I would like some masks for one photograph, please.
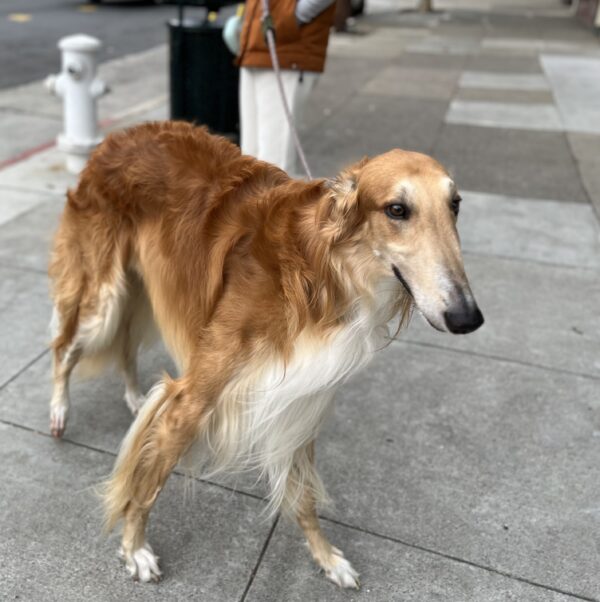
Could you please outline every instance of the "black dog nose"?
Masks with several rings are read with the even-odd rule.
[[[458,334],[466,334],[477,330],[484,322],[484,317],[476,304],[473,308],[463,307],[457,310],[450,310],[445,312],[444,315],[445,322],[448,329],[451,333]]]

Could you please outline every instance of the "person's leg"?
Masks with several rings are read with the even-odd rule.
[[[273,71],[264,69],[257,73],[256,86],[256,94],[258,121],[258,158],[272,163],[290,173],[295,171],[297,155],[291,131],[286,117],[275,74]],[[303,110],[307,99],[318,78],[318,74],[288,70],[283,70],[281,74],[282,81],[288,103],[297,128],[301,120]]]
[[[267,69],[263,69],[257,73],[256,86],[256,95],[258,122],[258,151],[257,158],[272,163],[285,170],[287,151],[291,138],[290,130],[285,115],[276,78],[274,71]],[[293,87],[293,81],[297,78],[297,73],[282,70],[281,75],[288,99]]]
[[[258,117],[256,101],[256,94],[255,81],[258,70],[241,67],[240,72],[239,104],[240,108],[240,145],[242,153],[254,156],[258,156]]]

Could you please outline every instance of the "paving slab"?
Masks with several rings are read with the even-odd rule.
[[[592,207],[586,204],[571,204],[550,200],[528,199],[471,191],[462,191],[463,202],[458,224],[463,250],[468,252],[535,261],[564,266],[594,268],[600,272],[600,229]]]
[[[595,208],[597,217],[600,221],[600,136],[593,134],[568,133],[568,137],[569,143],[577,164],[582,181],[587,193]]]
[[[328,48],[328,55],[335,57],[339,55],[346,57],[357,57],[387,59],[399,56],[407,46],[415,39],[410,36],[400,36],[395,28],[383,27],[371,31],[363,35],[335,34],[330,38]]]
[[[310,165],[318,176],[332,176],[343,166],[359,159],[365,155],[375,155],[397,147],[430,153],[447,107],[447,102],[440,101],[379,96],[361,94],[350,100],[321,124],[307,132],[304,138],[305,148]]]
[[[481,127],[552,131],[562,131],[563,127],[560,115],[553,104],[527,104],[521,103],[469,101],[456,99],[451,102],[445,119],[447,123],[474,125]]]
[[[469,101],[501,103],[519,103],[542,104],[550,104],[554,102],[553,96],[550,90],[542,91],[534,91],[491,89],[465,88],[459,88],[455,98],[461,101]]]
[[[541,38],[535,39],[528,37],[521,38],[515,37],[501,37],[486,37],[481,42],[481,46],[482,52],[499,52],[505,54],[520,54],[531,56],[543,52],[547,53],[566,54],[580,53],[582,49],[581,45],[575,42],[558,40],[546,40]],[[590,51],[594,51],[593,47]]]
[[[165,98],[168,88],[168,48],[166,44],[162,44],[146,51],[119,58],[102,64],[99,69],[99,77],[103,78],[111,87],[111,92],[99,101],[99,120],[113,119],[119,113],[127,112],[137,105],[142,105],[154,98]]]
[[[565,129],[569,131],[600,134],[600,104],[598,100],[600,93],[600,58],[554,56],[542,55],[540,59],[547,77],[550,82]]]
[[[49,118],[55,122],[59,122],[62,118],[62,102],[49,100],[49,92],[44,88],[43,81],[37,80],[36,81],[23,85],[7,88],[0,90],[0,109],[7,111],[11,111],[18,110],[28,115]]]
[[[314,126],[323,122],[342,107],[359,92],[375,73],[382,69],[382,61],[372,58],[351,57],[353,58],[339,56],[327,62],[325,72],[320,76],[317,84],[308,101],[299,124],[299,129],[303,132],[310,130]]]
[[[517,362],[539,365],[558,371],[568,371],[600,378],[600,307],[598,303],[600,296],[600,278],[597,270],[555,266],[469,254],[465,254],[465,266],[476,297],[486,319],[484,326],[467,337],[449,335],[435,331],[416,315],[403,339],[478,354],[504,358]]]
[[[568,142],[563,133],[494,128],[482,128],[473,126],[446,124],[441,131],[433,152],[434,156],[453,172],[459,187],[493,193],[529,198],[553,199],[567,201],[587,202],[587,196],[581,184]]]
[[[47,149],[35,154],[26,160],[14,164],[0,170],[0,185],[1,189],[7,188],[17,190],[63,194],[69,186],[73,186],[77,181],[77,176],[66,171],[65,158],[64,154],[58,150],[55,145]]]
[[[600,470],[597,460],[600,449],[600,412],[599,381],[519,365],[398,342],[379,354],[369,368],[353,379],[339,392],[334,416],[323,431],[317,446],[317,463],[336,508],[324,511],[325,515],[354,526],[566,591],[595,598],[600,595],[597,542],[599,525]],[[359,570],[370,570],[371,561]],[[347,550],[353,560],[354,550]]]
[[[0,266],[0,358],[0,385],[6,382],[44,351],[48,341],[48,328],[50,309],[47,280],[44,275],[29,271],[24,271],[5,266]]]
[[[526,73],[539,74],[543,73],[538,56],[525,57],[521,56],[506,55],[495,55],[481,54],[468,57],[467,67],[472,70],[477,71],[481,71],[516,74],[517,73]]]
[[[526,103],[538,105],[541,104],[550,104],[554,102],[554,98],[549,90],[544,91],[540,90],[536,91],[512,90],[495,90],[483,88],[459,88],[459,89],[454,99],[461,101],[467,101],[501,103]]]
[[[417,602],[437,600],[447,602],[481,601],[498,602],[509,600],[526,600],[530,602],[567,602],[573,598],[542,588],[530,585],[471,566],[463,564],[391,541],[323,521],[324,531],[335,545],[341,548],[361,575],[361,587],[359,591],[339,589],[318,572],[308,553],[298,529],[281,520],[275,531],[246,599],[250,602],[304,602],[308,601],[349,602],[368,600],[372,602],[408,601]]]
[[[453,96],[459,75],[459,71],[445,70],[424,70],[416,68],[389,66],[381,71],[365,85],[362,91],[367,94],[402,97],[423,98],[437,100],[449,99]]]
[[[478,38],[455,38],[454,36],[432,35],[407,46],[406,49],[409,52],[414,52],[434,54],[467,55],[478,53],[481,43]]]
[[[5,226],[22,215],[30,212],[35,208],[55,198],[52,194],[8,188],[0,186],[0,230],[6,230]],[[4,255],[6,248],[0,247],[0,256]]]
[[[567,136],[572,149],[575,156],[578,161],[600,161],[600,136],[592,133],[569,133]]]
[[[468,70],[462,73],[459,81],[459,85],[464,88],[494,89],[497,90],[526,90],[530,91],[549,90],[549,85],[543,74],[500,73],[494,72]]]
[[[412,30],[421,34],[424,32],[428,33],[438,27],[439,27],[446,13],[422,13],[412,10],[398,10],[400,4],[396,3],[393,7],[388,6],[382,10],[378,10],[377,7],[373,7],[373,0],[366,9],[366,14],[361,18],[360,23],[366,23],[378,26],[396,27],[404,32]]]
[[[53,141],[61,130],[61,124],[58,119],[6,110],[0,110],[0,130],[3,134],[0,138],[0,163],[13,158],[22,153],[49,141]]]
[[[0,424],[0,457],[4,466],[0,498],[2,537],[0,541],[0,561],[3,567],[0,594],[1,599],[60,601],[182,600],[201,599],[224,602],[240,599],[271,525],[259,516],[264,506],[259,501],[196,482],[194,497],[184,497],[184,479],[176,475],[171,478],[160,496],[149,523],[148,538],[162,561],[165,579],[159,584],[139,584],[131,579],[117,557],[118,537],[102,538],[100,505],[93,490],[109,472],[114,458],[101,453]]]
[[[391,60],[393,64],[406,67],[424,69],[459,70],[463,68],[467,61],[467,56],[463,55],[445,55],[426,53],[421,53],[414,51],[409,52],[407,51],[398,57]]]
[[[58,220],[64,205],[64,196],[52,194],[48,195],[35,192],[11,191],[6,192],[9,199],[22,201],[26,198],[33,206],[26,211],[25,202],[20,208],[18,216],[4,223],[0,220],[0,263],[6,265],[19,268],[31,269],[46,273],[47,270],[52,239],[58,225]],[[0,200],[0,211],[4,210]]]

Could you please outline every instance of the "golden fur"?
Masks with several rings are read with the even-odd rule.
[[[55,390],[51,403],[51,428],[54,436],[63,436],[68,406],[68,377],[78,361],[96,366],[115,358],[126,377],[126,401],[135,413],[142,403],[135,372],[136,349],[155,323],[182,373],[177,379],[167,377],[150,393],[123,444],[105,496],[108,529],[123,519],[123,555],[132,574],[145,581],[161,575],[144,533],[148,513],[172,469],[193,444],[199,445],[209,472],[258,466],[270,482],[272,509],[284,508],[296,515],[307,536],[312,554],[330,578],[343,587],[357,586],[357,573],[319,531],[315,505],[325,494],[314,468],[313,442],[336,387],[385,343],[386,324],[396,315],[405,320],[418,297],[435,298],[434,271],[443,265],[448,278],[470,294],[464,274],[453,217],[448,204],[454,188],[443,167],[427,156],[397,150],[353,165],[332,181],[296,182],[276,167],[241,154],[237,146],[186,123],[166,122],[143,125],[109,136],[92,157],[75,191],[70,191],[56,238],[50,267],[56,335],[53,341]],[[421,216],[412,230],[389,219],[383,210],[400,195],[409,197]],[[422,277],[410,274],[410,286],[391,270],[417,248],[424,250],[410,264],[423,264]]]

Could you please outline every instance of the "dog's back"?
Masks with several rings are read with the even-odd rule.
[[[96,215],[101,213],[101,220],[113,220],[113,226],[136,225],[158,213],[186,213],[197,218],[200,214],[208,211],[229,188],[244,179],[260,180],[263,186],[273,185],[287,178],[285,174],[273,166],[242,155],[237,147],[224,138],[211,135],[204,129],[182,122],[167,121],[146,124],[109,135],[92,156],[82,175],[77,190],[69,192],[65,219],[75,219],[78,212],[87,224]]]
[[[176,261],[178,255],[184,259],[180,264],[202,255],[202,244],[206,237],[194,234],[211,228],[209,222],[233,199],[226,199],[234,191],[248,199],[248,189],[259,190],[287,180],[287,176],[275,167],[240,154],[239,148],[223,138],[210,135],[205,129],[181,122],[162,122],[146,124],[110,135],[92,156],[75,190],[68,193],[68,199],[55,240],[50,266],[58,329],[54,348],[60,352],[70,341],[79,321],[87,315],[97,313],[101,287],[109,282],[113,288],[123,288],[125,274],[133,267],[139,269],[139,232],[149,224],[160,222],[160,241],[152,241],[168,248],[168,254]]]

